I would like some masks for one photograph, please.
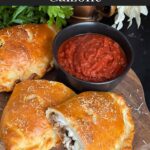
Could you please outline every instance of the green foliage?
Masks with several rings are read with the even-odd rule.
[[[0,6],[0,28],[6,27],[9,26],[16,24],[20,24],[35,23],[46,23],[46,22],[50,25],[52,25],[54,22],[60,28],[65,25],[66,25],[66,19],[69,19],[73,14],[73,8],[70,6],[40,6],[36,7],[28,6]]]

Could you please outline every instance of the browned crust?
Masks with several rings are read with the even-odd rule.
[[[134,123],[131,114],[130,110],[126,104],[124,98],[119,95],[109,92],[85,92],[75,96],[61,104],[56,106],[54,110],[57,112],[61,113],[68,122],[71,128],[73,128],[81,139],[81,144],[82,142],[85,148],[83,149],[89,150],[93,149],[95,150],[104,149],[102,150],[114,149],[131,150],[132,148],[132,144],[134,133]],[[52,112],[48,108],[47,113]],[[48,113],[47,116],[48,118]],[[96,122],[95,120],[96,117]]]
[[[57,82],[42,80],[26,80],[16,85],[12,94],[3,112],[1,121],[0,126],[0,138],[4,143],[6,147],[7,150],[19,150],[23,149],[28,150],[38,149],[47,150],[54,146],[55,146],[56,143],[58,139],[51,126],[48,122],[45,115],[45,111],[48,106],[54,106],[61,103],[75,94],[73,91],[61,83]]]
[[[14,82],[17,80],[23,81],[27,79],[34,79],[34,78],[38,79],[44,76],[44,75],[48,70],[47,71],[48,66],[52,64],[52,42],[54,38],[57,33],[57,29],[53,26],[54,27],[48,27],[48,25],[44,24],[27,24],[25,25],[20,25],[2,29],[0,31],[0,40],[3,41],[3,45],[0,48],[0,73],[1,71],[0,80],[0,92],[7,91],[7,92],[12,91],[12,90],[16,83]],[[32,77],[33,74],[36,74],[36,76]],[[49,69],[49,71],[52,67],[52,65]]]
[[[121,106],[123,110],[125,107],[129,110],[127,112],[127,116],[128,122],[129,122],[131,126],[129,135],[128,136],[124,141],[122,146],[122,150],[132,150],[133,141],[135,132],[134,121],[133,121],[131,109],[127,106],[127,102],[126,101],[123,97],[124,96],[118,95],[120,94],[110,93],[110,94],[115,96],[118,100],[122,102],[122,106]]]
[[[129,135],[127,139],[125,139],[124,143],[122,147],[124,147],[121,149],[126,150],[132,150],[133,148],[133,142],[135,131],[134,127],[134,123],[131,115],[131,110],[129,110],[127,115],[128,117],[128,119],[132,125],[132,127]]]

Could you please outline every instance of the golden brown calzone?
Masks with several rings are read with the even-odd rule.
[[[116,94],[108,92],[85,92],[75,96],[70,99],[59,105],[55,106],[55,108],[49,108],[46,112],[47,117],[50,122],[53,126],[57,133],[61,138],[65,149],[70,150],[132,150],[132,144],[134,133],[134,124],[131,115],[131,113],[123,98]]]
[[[48,150],[57,145],[59,141],[58,137],[49,123],[45,115],[46,109],[50,106],[54,106],[61,103],[75,94],[73,91],[61,83],[52,81],[40,80],[26,80],[16,85],[12,94],[3,112],[1,121],[0,126],[0,138],[3,142],[7,150]]]
[[[28,24],[24,25],[20,25],[2,29],[0,31],[0,92],[5,91],[11,91],[16,83],[27,79],[32,79],[36,78],[36,79],[40,78],[45,74],[48,69],[52,68],[51,63],[52,65],[52,43],[57,31],[54,27],[48,27],[48,25],[44,24]]]

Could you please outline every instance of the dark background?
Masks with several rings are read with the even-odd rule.
[[[132,67],[140,79],[142,83],[144,89],[146,102],[148,106],[148,107],[150,111],[150,7],[148,7],[149,11],[149,12],[148,16],[141,15],[141,25],[139,29],[137,29],[137,26],[135,20],[134,20],[132,25],[130,28],[126,28],[128,27],[127,16],[124,23],[124,27],[121,30],[127,37],[131,43],[132,46],[134,50],[135,56],[134,62]],[[114,17],[113,17],[109,19],[105,18],[101,21],[107,24],[113,24],[114,20]]]

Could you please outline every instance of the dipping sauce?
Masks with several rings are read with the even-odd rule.
[[[63,69],[70,74],[82,80],[94,82],[100,82],[107,81],[116,77],[120,75],[124,70],[127,64],[127,59],[122,49],[119,44],[110,38],[106,36],[98,34],[91,33],[87,33],[87,34],[78,35],[71,38],[63,42],[58,51],[58,62]]]

